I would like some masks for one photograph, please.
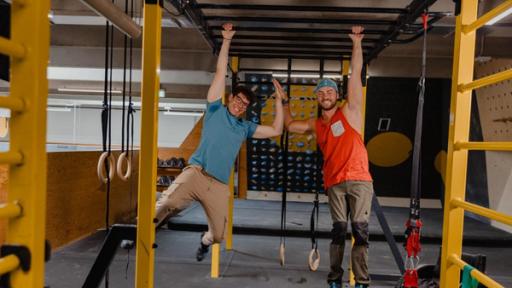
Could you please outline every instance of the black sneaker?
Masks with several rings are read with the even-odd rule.
[[[208,245],[204,245],[202,241],[203,237],[205,233],[203,232],[201,235],[200,242],[200,246],[197,250],[196,255],[196,259],[199,263],[200,262],[205,258],[205,256],[209,251],[209,247]]]

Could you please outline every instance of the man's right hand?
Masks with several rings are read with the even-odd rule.
[[[284,91],[284,90],[281,85],[276,79],[272,79],[273,84],[275,88],[276,100],[287,100],[287,95]]]
[[[222,25],[222,26],[224,30],[222,31],[222,35],[224,39],[231,40],[236,32],[236,31],[233,30],[233,24],[231,23],[226,23]]]

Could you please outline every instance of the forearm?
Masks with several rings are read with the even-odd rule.
[[[221,74],[225,76],[227,69],[229,53],[230,43],[231,45],[231,40],[227,39],[223,39],[223,40],[220,51],[218,57],[216,69],[216,72]]]
[[[208,91],[207,98],[209,102],[215,101],[220,98],[224,95],[225,84],[225,80],[227,72],[228,55],[229,53],[230,40],[224,39],[218,56],[217,65],[216,71],[211,85]]]
[[[293,120],[293,117],[292,117],[289,105],[283,105],[284,123],[284,125],[287,129],[289,125]]]
[[[276,136],[282,134],[283,126],[284,122],[283,107],[282,103],[280,99],[277,99],[275,103],[276,113],[272,126],[274,129],[276,133]]]
[[[353,41],[353,46],[351,60],[351,70],[352,76],[356,76],[360,77],[362,69],[363,63],[363,59],[362,46],[361,41],[355,41],[354,43]]]

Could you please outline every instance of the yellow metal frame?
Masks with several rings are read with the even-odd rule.
[[[155,183],[157,175],[157,169],[155,164],[157,160],[158,99],[161,44],[161,19],[162,11],[159,3],[150,3],[146,0],[144,6],[143,40],[141,102],[141,134],[139,171],[137,241],[136,246],[136,274],[135,279],[136,287],[152,288],[154,284],[154,255],[155,239],[154,206],[156,199],[156,188]]]
[[[30,270],[25,272],[20,269],[20,260],[15,254],[0,258],[0,274],[10,273],[10,286],[15,287],[44,287],[44,279],[46,200],[46,168],[46,111],[48,90],[47,71],[50,38],[48,16],[50,1],[44,0],[25,2],[14,0],[11,6],[11,39],[0,38],[0,53],[10,56],[10,96],[0,98],[0,107],[11,109],[10,132],[10,151],[0,153],[0,163],[10,165],[9,172],[8,201],[0,206],[0,218],[8,219],[6,243],[25,247],[30,251],[31,261]]]
[[[464,201],[466,184],[468,150],[512,150],[512,142],[485,142],[477,143],[468,141],[471,111],[471,100],[472,90],[501,81],[512,78],[512,69],[505,71],[473,81],[473,76],[475,48],[475,35],[474,31],[496,16],[512,6],[512,0],[508,0],[477,20],[478,0],[463,0],[461,4],[461,13],[456,19],[455,43],[454,48],[454,60],[452,76],[452,95],[450,108],[449,137],[447,159],[445,204],[444,213],[443,237],[441,263],[441,288],[459,287],[460,277],[460,271],[467,264],[461,260],[463,227],[465,210],[508,224],[512,226],[512,216],[507,215]],[[484,274],[475,269],[470,274],[489,288],[503,287]]]
[[[225,247],[227,251],[232,250],[233,242],[232,238],[233,236],[233,222],[234,200],[234,169],[232,169],[229,181],[229,188],[230,194],[228,206],[228,217],[226,225],[225,238]],[[220,254],[221,246],[218,242],[212,245],[211,268],[211,278],[218,278],[220,275]],[[239,57],[231,57],[231,68],[233,73],[237,73],[239,68]],[[222,98],[223,104],[227,104],[227,94]]]

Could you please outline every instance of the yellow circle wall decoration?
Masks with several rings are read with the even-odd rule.
[[[385,132],[375,136],[368,142],[367,147],[369,161],[376,166],[385,167],[392,167],[401,164],[409,158],[412,152],[412,143],[410,139],[402,133],[394,132]]]

